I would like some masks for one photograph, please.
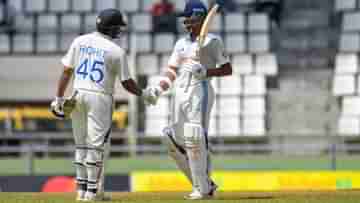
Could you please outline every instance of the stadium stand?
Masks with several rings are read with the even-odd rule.
[[[338,118],[338,125],[337,132],[341,135],[356,135],[360,134],[360,114],[358,110],[359,102],[359,63],[358,54],[360,50],[360,25],[359,21],[360,17],[359,1],[343,1],[337,0],[335,6],[336,11],[340,13],[342,17],[339,46],[336,58],[333,85],[333,93],[339,100],[341,112]]]
[[[338,44],[338,36],[333,22],[334,10],[332,1],[314,1],[306,0],[302,1],[290,0],[284,0],[283,16],[280,28],[275,30],[271,39],[271,44],[275,51],[278,65],[281,70],[278,74],[278,88],[268,91],[267,95],[267,115],[270,116],[267,123],[270,128],[268,132],[271,135],[277,135],[292,136],[296,137],[303,135],[309,138],[313,136],[322,136],[331,135],[336,125],[336,118],[337,104],[331,92],[331,88],[333,77],[333,67],[335,52],[335,43]],[[276,140],[275,136],[270,139]]]

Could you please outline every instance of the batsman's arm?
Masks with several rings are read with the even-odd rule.
[[[58,86],[56,96],[59,97],[63,97],[65,93],[67,87],[70,81],[73,74],[73,68],[65,66],[64,65],[64,69],[58,83]]]
[[[142,96],[142,90],[134,80],[130,78],[130,79],[125,80],[121,82],[122,86],[129,92],[137,96]]]
[[[117,73],[122,85],[128,92],[137,96],[142,96],[143,91],[142,90],[134,79],[131,78],[128,62],[126,51],[120,48],[117,50],[117,54],[118,55],[114,56],[114,63],[116,67]]]
[[[228,54],[226,53],[223,41],[219,38],[218,39],[213,41],[212,46],[213,46],[212,53],[213,51],[212,55],[214,58],[218,67],[216,68],[211,68],[207,69],[207,77],[219,77],[232,75],[232,66],[229,59]]]
[[[230,63],[226,63],[224,64],[218,68],[208,69],[207,70],[207,77],[219,77],[232,75],[232,65]]]
[[[175,45],[171,55],[168,61],[168,64],[164,71],[163,77],[159,83],[159,87],[161,88],[162,92],[166,91],[171,87],[172,83],[176,80],[177,76],[177,71],[178,67],[182,64],[180,62],[182,58],[179,53],[182,49],[183,51],[183,47],[180,40],[178,41],[177,41]]]

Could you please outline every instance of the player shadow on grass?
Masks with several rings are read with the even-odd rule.
[[[222,201],[221,200],[225,201],[232,200],[261,200],[274,199],[278,198],[276,196],[266,195],[261,196],[249,195],[240,195],[224,196],[220,195],[216,197],[215,196],[214,200]]]
[[[219,194],[214,197],[215,198],[207,199],[203,199],[206,200],[226,201],[233,200],[264,200],[277,199],[278,197],[274,195],[266,194],[258,194],[230,193],[219,193]],[[183,199],[183,195],[184,197],[187,193],[180,194],[178,193],[167,193],[167,196],[166,194],[158,198],[160,200],[176,200]]]
[[[158,200],[163,201],[177,201],[181,200],[185,201],[183,197],[189,193],[183,192],[163,192],[159,193],[149,192],[138,192],[136,193],[113,193],[113,198],[116,202],[117,200],[126,201],[124,202],[129,201],[135,200],[139,198],[144,199],[146,199],[150,201]],[[278,196],[271,194],[257,194],[237,192],[226,192],[224,193],[220,192],[212,199],[206,199],[209,200],[221,201],[238,200],[251,200],[249,201],[255,200],[253,201],[260,200],[268,200],[280,198]]]

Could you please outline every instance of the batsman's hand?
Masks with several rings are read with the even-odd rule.
[[[162,92],[162,88],[159,86],[149,86],[151,87],[147,87],[144,91],[143,89],[143,94],[142,96],[146,105],[156,105],[157,102],[159,97],[161,96]]]
[[[61,120],[65,118],[65,114],[63,108],[64,110],[64,105],[65,99],[62,97],[56,97],[51,103],[50,107],[51,111],[54,115],[56,118],[61,119]]]
[[[50,107],[51,111],[58,119],[62,119],[70,117],[70,115],[75,108],[76,106],[76,97],[78,93],[76,90],[70,97],[66,98],[60,97],[56,97],[54,101],[51,103]]]
[[[189,60],[183,64],[183,67],[188,71],[192,73],[195,79],[202,80],[206,79],[207,77],[207,70],[200,62],[193,60]]]

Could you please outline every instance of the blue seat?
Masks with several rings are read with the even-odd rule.
[[[93,6],[92,2],[94,1],[91,0],[74,0],[72,5],[73,7],[73,11],[80,12],[91,12],[93,10]]]
[[[25,0],[25,12],[44,12],[46,8],[46,1],[44,0]]]
[[[99,0],[95,1],[95,11],[99,12],[100,11],[104,10],[105,9],[112,8],[116,8],[116,0]]]
[[[9,53],[10,51],[10,43],[9,36],[6,34],[0,34],[0,53]]]
[[[57,49],[57,35],[55,34],[47,33],[45,34],[39,34],[37,38],[37,51],[40,53],[46,53],[59,51]]]
[[[54,12],[66,12],[70,10],[70,1],[68,0],[48,0],[49,2],[49,11]]]
[[[31,34],[18,34],[14,36],[14,52],[17,53],[31,53],[33,50],[34,46],[33,42],[33,38]]]

